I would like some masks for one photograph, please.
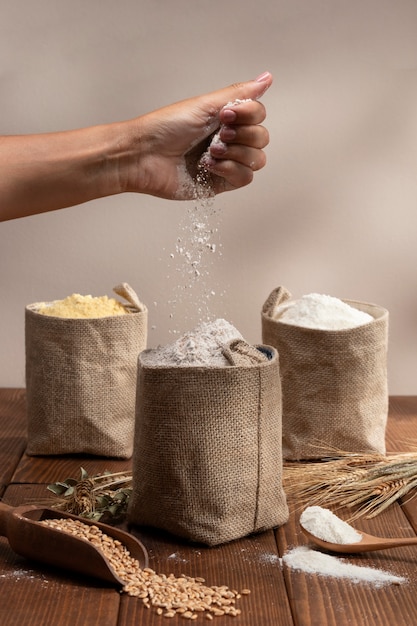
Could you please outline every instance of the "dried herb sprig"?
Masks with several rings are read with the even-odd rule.
[[[108,472],[90,477],[84,468],[80,468],[80,479],[71,478],[48,485],[48,490],[52,492],[57,498],[53,508],[72,513],[79,516],[99,520],[105,516],[115,521],[121,521],[125,516],[131,491],[132,475],[128,472],[122,472],[112,473]]]
[[[355,509],[350,518],[352,520],[363,516],[371,518],[376,516],[398,500],[407,496],[413,497],[413,491],[417,486],[417,453],[413,452],[384,455],[378,454],[355,454],[344,452],[339,452],[331,458],[308,462],[287,462],[284,466],[284,488],[287,494],[302,505],[332,506],[337,509],[344,507]]]

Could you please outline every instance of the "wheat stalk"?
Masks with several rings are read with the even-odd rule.
[[[408,495],[413,496],[412,492],[417,486],[417,453],[412,452],[384,455],[371,453],[355,454],[339,451],[331,458],[308,462],[288,462],[284,464],[283,478],[284,488],[288,496],[303,505],[330,506],[336,508],[346,507],[353,510],[351,520],[364,516],[368,518],[375,517],[395,502]]]

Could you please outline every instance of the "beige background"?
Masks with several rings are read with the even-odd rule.
[[[271,140],[267,166],[249,187],[217,198],[209,217],[217,250],[204,260],[206,276],[189,290],[181,259],[176,252],[177,238],[187,239],[191,206],[132,194],[92,202],[58,212],[0,224],[1,302],[0,347],[0,386],[24,386],[24,308],[27,303],[64,297],[74,292],[111,295],[112,287],[123,280],[132,284],[150,311],[149,346],[165,343],[198,322],[197,302],[214,290],[206,302],[211,316],[228,318],[252,343],[260,341],[260,308],[273,287],[284,284],[296,297],[312,291],[380,304],[390,310],[389,377],[390,393],[417,394],[417,251],[417,3],[413,0],[230,0],[226,2],[194,0],[37,0],[1,0],[0,39],[0,134],[52,131],[129,118],[179,99],[253,77],[269,68],[276,82],[265,96]]]

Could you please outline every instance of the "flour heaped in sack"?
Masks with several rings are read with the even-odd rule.
[[[279,354],[282,391],[283,457],[289,460],[320,458],[339,450],[350,452],[385,452],[385,432],[388,408],[387,368],[388,312],[382,307],[372,304],[348,300],[341,301],[334,298],[315,294],[300,300],[291,300],[291,294],[282,286],[271,292],[262,309],[262,341],[276,348]]]
[[[279,364],[276,350],[268,346],[251,346],[242,339],[240,333],[222,319],[198,327],[169,346],[143,352],[139,358],[135,439],[133,459],[133,488],[128,515],[130,523],[156,527],[195,542],[215,545],[280,525],[287,520],[288,511],[282,485],[281,391],[276,382],[279,377]]]

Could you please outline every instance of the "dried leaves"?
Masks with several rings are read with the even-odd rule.
[[[89,477],[86,471],[81,467],[79,480],[71,478],[49,485],[47,489],[58,497],[54,508],[88,518],[99,520],[104,516],[116,521],[123,519],[126,515],[127,507],[131,491],[131,482],[132,478],[130,472],[122,472],[114,473],[106,472],[100,475]]]

